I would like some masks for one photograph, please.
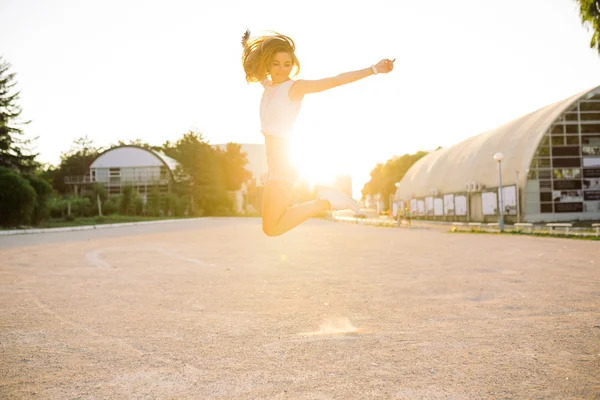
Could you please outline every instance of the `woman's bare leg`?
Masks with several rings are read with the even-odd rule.
[[[263,190],[262,211],[262,223],[263,231],[266,235],[271,237],[281,235],[321,212],[330,208],[330,203],[326,200],[315,200],[303,203],[295,206],[291,206],[293,190],[293,183],[286,181],[271,180],[266,182]]]

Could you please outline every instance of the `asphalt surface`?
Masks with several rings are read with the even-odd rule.
[[[600,394],[600,248],[599,242],[555,238],[449,233],[444,229],[390,228],[312,220],[280,238],[268,238],[262,234],[259,219],[219,218],[122,228],[0,237],[0,398],[80,399],[161,398],[196,399],[328,399],[599,398]]]

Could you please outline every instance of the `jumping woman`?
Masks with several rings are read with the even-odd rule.
[[[388,73],[393,70],[394,60],[384,59],[365,69],[342,73],[336,76],[315,80],[291,79],[292,71],[295,70],[294,77],[299,73],[300,64],[295,54],[295,42],[289,37],[278,33],[251,38],[248,29],[242,37],[243,52],[242,61],[247,83],[260,82],[264,89],[260,106],[261,133],[264,135],[268,168],[267,180],[263,189],[262,212],[262,230],[268,236],[279,236],[325,210],[341,210],[345,209],[358,210],[359,204],[355,199],[330,187],[319,187],[318,194],[315,200],[292,206],[293,187],[299,175],[291,160],[290,143],[294,125],[300,110],[303,98],[309,94],[321,92],[381,73]]]

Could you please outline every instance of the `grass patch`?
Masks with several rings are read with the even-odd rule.
[[[502,233],[498,231],[491,231],[471,229],[470,230],[466,229],[462,230],[454,227],[450,231],[450,233],[484,234],[501,235],[511,235],[530,236],[545,237],[560,238],[582,240],[600,241],[600,236],[595,236],[595,232],[590,232],[586,234],[575,232],[567,234],[563,233],[537,232],[530,233],[522,230],[506,230]]]

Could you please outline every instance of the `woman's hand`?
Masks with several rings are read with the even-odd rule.
[[[374,66],[377,69],[378,73],[388,73],[392,71],[394,67],[395,57],[393,60],[385,59],[382,60]]]

